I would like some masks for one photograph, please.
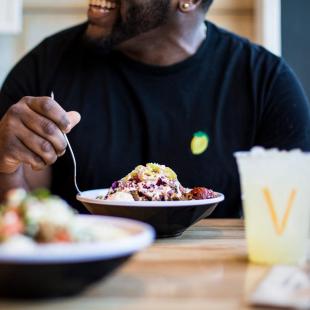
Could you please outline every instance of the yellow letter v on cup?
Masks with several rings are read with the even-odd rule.
[[[284,215],[281,222],[279,221],[274,205],[273,200],[271,196],[270,190],[268,188],[264,188],[262,189],[264,198],[267,204],[268,208],[271,218],[273,224],[276,232],[278,235],[282,235],[284,232],[286,228],[290,213],[294,202],[296,197],[297,191],[294,189],[291,191],[286,207]]]

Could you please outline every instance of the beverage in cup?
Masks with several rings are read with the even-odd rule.
[[[276,149],[268,150],[257,147],[248,152],[235,152],[240,176],[242,199],[245,222],[245,226],[249,260],[256,263],[269,264],[293,264],[302,263],[306,256],[310,222],[310,153],[304,153],[298,150],[288,151],[280,151]]]

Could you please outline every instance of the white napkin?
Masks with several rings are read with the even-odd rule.
[[[22,8],[23,8],[22,4],[23,4],[22,0],[0,0],[0,33],[17,33],[21,31],[22,29]]]
[[[297,267],[291,266],[274,266],[271,270],[259,285],[249,300],[250,304],[258,306],[268,306],[284,308],[310,309],[310,275],[307,271]]]

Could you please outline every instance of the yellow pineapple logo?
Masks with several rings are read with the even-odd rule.
[[[206,151],[208,147],[209,143],[209,138],[207,134],[201,131],[194,133],[191,143],[191,150],[194,155],[200,155]]]

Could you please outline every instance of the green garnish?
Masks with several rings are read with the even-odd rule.
[[[39,188],[35,190],[30,194],[32,195],[38,199],[40,200],[44,200],[50,198],[51,196],[51,194],[49,190],[44,188]]]

